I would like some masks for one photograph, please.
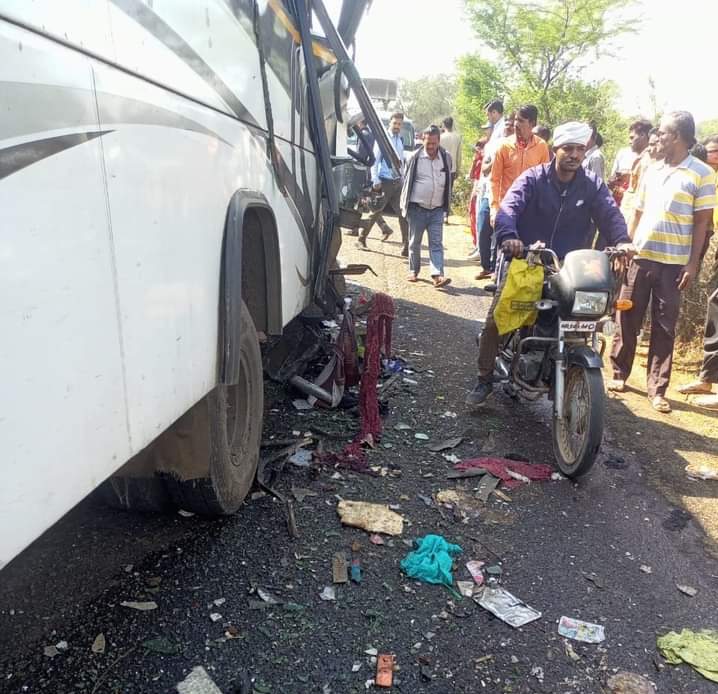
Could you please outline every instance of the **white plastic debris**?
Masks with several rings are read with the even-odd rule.
[[[223,694],[202,666],[198,666],[193,668],[187,677],[176,685],[178,694]]]
[[[420,432],[418,432],[414,434],[414,438],[418,440],[429,440],[429,436],[427,434]]]
[[[511,626],[516,628],[540,618],[541,613],[528,605],[501,587],[495,588],[485,587],[474,599],[479,605],[504,621]]]
[[[209,617],[212,622],[217,622],[221,620],[222,619],[222,615],[218,613],[210,613]]]
[[[652,567],[644,564],[639,567],[641,572],[645,573],[646,574],[652,574]]]
[[[336,592],[333,586],[325,586],[323,590],[321,591],[320,596],[321,600],[326,601],[336,601]]]
[[[91,648],[92,653],[101,654],[105,652],[106,648],[106,640],[104,634],[100,632],[96,637],[93,642]]]
[[[183,517],[188,518],[195,516],[195,513],[183,509],[179,509],[177,514]]]
[[[213,601],[213,604],[218,607],[219,607],[225,603],[227,599],[223,598],[218,598]]]
[[[698,593],[697,589],[688,585],[676,584],[677,589],[681,592],[690,597],[694,597]]]
[[[352,672],[354,673],[358,672],[361,668],[363,664],[359,661],[355,661],[352,666]]]

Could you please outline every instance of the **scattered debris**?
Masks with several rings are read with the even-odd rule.
[[[350,569],[352,582],[357,583],[361,583],[362,579],[362,573],[361,564],[359,559],[355,557],[351,561],[351,565]]]
[[[473,581],[457,581],[457,587],[461,595],[465,597],[472,597],[475,585]]]
[[[362,665],[361,661],[355,661],[352,666],[352,672],[355,673],[359,671],[361,669]]]
[[[289,457],[289,462],[298,467],[304,468],[309,467],[312,461],[313,454],[312,451],[303,448],[299,448],[294,454]]]
[[[639,567],[640,571],[646,574],[652,574],[652,567],[644,564]]]
[[[347,558],[343,552],[338,552],[333,555],[332,562],[332,577],[335,584],[348,583]]]
[[[610,469],[622,470],[627,468],[628,464],[624,458],[620,456],[614,455],[608,455],[602,460],[602,464]]]
[[[572,661],[576,662],[582,658],[575,650],[572,645],[568,640],[564,640],[564,649],[566,654]]]
[[[664,658],[672,665],[677,665],[684,662],[690,665],[708,680],[718,683],[718,631],[708,630],[695,631],[688,629],[683,629],[680,634],[672,631],[657,639],[657,646]]]
[[[718,480],[718,469],[704,464],[691,463],[684,469],[689,478],[696,480]]]
[[[526,480],[537,481],[550,480],[553,473],[553,468],[547,465],[539,464],[533,464],[502,458],[487,457],[465,460],[456,465],[455,469],[464,470],[474,468],[482,468],[501,480],[507,488],[513,488],[521,484]]]
[[[401,422],[400,422],[393,426],[396,431],[404,431],[411,430],[411,426],[405,423]]]
[[[492,565],[485,569],[486,573],[492,576],[497,578],[501,576],[503,572],[501,565]]]
[[[597,588],[601,589],[605,589],[605,584],[601,578],[594,573],[582,572],[583,577],[587,580],[593,583]]]
[[[510,593],[502,587],[485,587],[474,599],[478,604],[514,628],[520,627],[541,617],[541,613],[528,605]]]
[[[455,464],[459,463],[461,459],[456,455],[452,453],[450,454],[442,453],[442,457],[449,462],[453,464]]]
[[[429,450],[433,452],[439,452],[455,448],[463,442],[463,436],[456,436],[434,444],[430,444],[428,447]]]
[[[341,500],[336,507],[343,524],[364,529],[369,532],[375,533],[379,532],[390,535],[400,535],[403,531],[403,517],[399,514],[390,510],[386,505],[377,504],[359,501]]]
[[[213,604],[218,607],[222,606],[226,601],[226,598],[219,598],[214,600],[213,599]]]
[[[442,536],[429,534],[416,540],[417,549],[411,552],[401,561],[400,566],[408,576],[429,583],[451,586],[453,582],[452,571],[452,558],[463,551],[459,545],[448,543]]]
[[[372,544],[377,545],[384,545],[385,543],[384,539],[378,534],[375,533],[370,535],[369,540]]]
[[[192,512],[184,510],[185,509],[179,509],[177,514],[183,517],[186,518],[194,517],[196,514]]]
[[[255,590],[257,594],[263,602],[274,605],[279,604],[282,601],[268,591],[260,587]]]
[[[293,399],[292,404],[296,410],[301,411],[307,411],[313,409],[313,405],[305,399]]]
[[[609,689],[609,694],[655,694],[656,690],[653,684],[643,677],[637,674],[624,671],[620,671],[607,679],[607,685]]]
[[[225,631],[225,637],[230,640],[242,638],[238,628],[233,625],[229,625]]]
[[[476,560],[472,560],[466,563],[466,567],[473,579],[477,586],[483,585],[484,581],[484,577],[483,570],[484,562]]]
[[[223,616],[219,613],[214,612],[216,613],[210,613],[209,617],[212,622],[217,622],[221,620]]]
[[[458,414],[455,412],[447,410],[440,416],[443,418],[457,418]]]
[[[106,649],[106,640],[104,635],[105,634],[101,633],[96,636],[91,646],[91,652],[97,654],[103,654]]]
[[[178,655],[182,653],[183,649],[181,645],[165,637],[158,637],[160,638],[148,639],[142,642],[142,646],[148,651],[163,655]]]
[[[415,439],[424,441],[429,440],[430,437],[426,434],[421,432],[418,432],[413,435]]]
[[[45,656],[51,659],[58,655],[60,651],[59,651],[55,645],[44,646],[43,652]]]
[[[493,492],[494,496],[507,503],[511,502],[511,497],[510,497],[499,489],[494,489]]]
[[[192,669],[187,677],[176,685],[178,694],[223,694],[202,666],[197,666]]]
[[[153,601],[121,601],[120,606],[133,609],[140,611],[147,611],[157,609],[158,607],[157,603]]]
[[[56,648],[60,651],[66,651],[69,647],[69,645],[67,641],[63,640],[55,644]]]
[[[433,507],[433,503],[432,498],[422,494],[418,494],[417,497],[428,507]]]
[[[604,626],[562,616],[559,622],[558,629],[558,633],[568,638],[587,643],[599,643],[605,640],[605,633]]]
[[[377,658],[377,668],[375,680],[375,684],[377,687],[390,688],[392,685],[395,656],[392,654],[379,654]]]
[[[378,650],[372,647],[367,649],[363,652],[370,657],[376,657],[378,654]]]
[[[326,601],[336,601],[336,592],[334,587],[330,586],[325,586],[321,592],[320,595],[321,600]]]
[[[693,587],[688,585],[676,584],[677,589],[681,592],[690,597],[694,597],[698,593],[697,589]]]
[[[318,496],[317,493],[309,489],[298,487],[292,486],[292,494],[298,503],[302,503],[306,497],[314,497]]]
[[[487,502],[491,494],[497,487],[501,480],[498,478],[490,474],[485,474],[479,484],[477,495],[478,499],[485,503]]]
[[[538,666],[533,666],[531,670],[531,675],[535,677],[539,682],[543,683],[544,679],[544,672],[542,667]]]

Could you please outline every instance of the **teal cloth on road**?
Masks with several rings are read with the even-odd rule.
[[[441,584],[451,587],[453,583],[452,568],[453,557],[463,552],[459,545],[449,543],[441,535],[427,535],[416,540],[417,549],[407,554],[401,563],[401,567],[408,576],[428,583]]]

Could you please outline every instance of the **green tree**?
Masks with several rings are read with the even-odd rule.
[[[700,122],[697,126],[697,138],[701,141],[711,135],[718,134],[718,118],[713,119]]]
[[[499,65],[511,79],[509,87],[512,92],[518,89],[540,109],[541,119],[553,124],[559,121],[561,101],[559,97],[566,95],[568,87],[575,87],[578,83],[580,71],[590,61],[610,52],[613,41],[618,37],[635,30],[635,22],[628,21],[625,14],[628,3],[623,0],[544,0],[540,3],[528,0],[466,0],[467,11],[475,31],[480,40],[495,52]]]
[[[457,80],[456,111],[460,128],[465,134],[464,141],[475,140],[486,120],[485,104],[496,98],[502,98],[505,93],[506,88],[500,68],[477,54],[468,54],[460,58],[457,63]]]
[[[399,79],[399,93],[402,104],[407,114],[412,120],[416,129],[420,130],[432,124],[439,124],[444,117],[453,115],[456,90],[455,76],[440,74],[439,75],[422,77],[416,80]]]

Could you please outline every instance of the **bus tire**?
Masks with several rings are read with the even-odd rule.
[[[243,301],[240,316],[240,358],[239,383],[232,385],[218,385],[177,422],[175,434],[178,454],[186,459],[190,458],[204,471],[203,475],[187,479],[169,473],[164,477],[171,499],[179,508],[205,516],[227,515],[236,512],[252,486],[258,465],[263,415],[263,368],[257,333],[252,318]]]

